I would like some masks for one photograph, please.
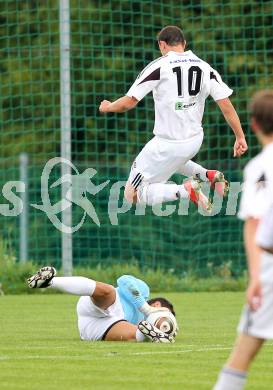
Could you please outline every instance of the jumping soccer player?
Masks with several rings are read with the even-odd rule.
[[[246,253],[248,261],[250,279],[247,294],[248,304],[243,311],[238,329],[239,335],[236,344],[226,365],[220,374],[214,390],[242,390],[246,382],[246,374],[249,367],[265,340],[273,339],[273,90],[265,90],[257,93],[253,98],[250,106],[251,112],[251,126],[263,148],[262,152],[248,163],[245,169],[244,189],[239,213],[239,217],[245,220],[244,229],[244,237]]]
[[[56,277],[56,270],[52,267],[43,267],[34,275],[27,280],[27,282],[30,288],[51,288],[71,294],[81,296],[77,305],[78,326],[81,339],[91,341],[103,340],[110,341],[136,341],[141,342],[148,339],[154,342],[169,343],[174,342],[174,338],[161,331],[144,319],[151,313],[159,310],[166,310],[171,311],[175,316],[173,306],[166,298],[155,298],[148,301],[149,293],[149,288],[146,283],[141,280],[129,275],[123,275],[117,281],[118,288],[115,288],[111,285],[92,280],[84,277]]]
[[[227,122],[231,126],[236,138],[234,146],[234,157],[239,157],[247,151],[247,145],[238,115],[228,97],[232,94],[232,90],[223,82],[218,72],[207,63],[195,55],[191,50],[185,51],[186,43],[182,30],[175,26],[167,26],[161,30],[157,37],[159,46],[162,56],[149,64],[139,75],[126,95],[113,102],[102,100],[99,109],[101,113],[115,112],[120,113],[132,109],[144,96],[153,91],[155,110],[154,136],[145,146],[134,161],[125,190],[125,196],[128,201],[134,203],[139,202],[151,205],[183,198],[187,198],[207,210],[211,210],[211,205],[207,197],[202,193],[200,181],[208,181],[223,195],[227,194],[228,185],[222,173],[216,170],[208,170],[190,160],[199,152],[203,139],[202,120],[206,98],[211,95],[220,108]],[[167,180],[175,173],[179,173],[188,177],[193,177],[180,185],[167,183]]]

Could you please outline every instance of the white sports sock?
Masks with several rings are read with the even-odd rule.
[[[213,390],[243,390],[246,382],[247,376],[245,372],[237,370],[230,368],[224,368],[219,375],[218,380]]]
[[[50,287],[53,288],[60,290],[60,291],[75,295],[84,296],[92,296],[96,287],[96,283],[94,280],[83,277],[73,276],[71,277],[55,277],[52,279]]]
[[[165,202],[177,200],[178,198],[177,194],[181,186],[179,186],[176,184],[152,183],[154,184],[145,184],[140,187],[137,193],[138,195],[138,199],[140,203],[144,203],[151,206]]]
[[[145,337],[143,333],[140,333],[142,332],[138,329],[137,328],[136,335],[136,340],[137,342],[141,342],[145,341],[146,338]]]
[[[179,187],[178,185],[179,189],[178,191],[180,199],[187,199],[189,198],[189,194],[187,190],[185,189],[184,185],[179,185]]]
[[[190,160],[183,166],[179,169],[178,173],[182,174],[185,176],[189,177],[199,175],[200,179],[204,181],[208,181],[208,179],[206,175],[207,169],[206,169],[200,165]]]

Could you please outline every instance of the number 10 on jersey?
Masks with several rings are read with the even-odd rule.
[[[202,70],[197,66],[191,66],[188,70],[188,94],[191,96],[195,96],[199,93],[201,88],[202,74]],[[184,97],[184,92],[183,88],[185,87],[183,84],[183,68],[179,66],[173,68],[173,72],[176,74],[177,80],[177,87],[178,97]]]

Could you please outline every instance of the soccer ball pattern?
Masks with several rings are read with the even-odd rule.
[[[160,309],[156,311],[154,311],[148,315],[147,320],[149,322],[159,329],[160,330],[165,333],[172,336],[176,336],[176,335],[178,331],[178,325],[175,316],[169,311]]]

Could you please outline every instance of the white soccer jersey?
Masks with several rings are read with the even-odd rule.
[[[266,249],[272,249],[273,247],[273,204],[271,207],[262,218],[257,231],[256,237],[256,241],[259,246]]]
[[[243,193],[240,206],[239,217],[245,220],[252,218],[261,219],[257,230],[256,241],[261,247],[269,249],[271,247],[273,232],[273,199],[273,142],[265,147],[260,154],[259,154],[246,165],[244,172],[244,184]],[[272,287],[273,273],[273,255],[264,251],[261,254],[261,260],[260,279],[262,287],[262,303],[258,310],[254,311],[246,304],[242,314],[238,329],[239,332],[261,339],[273,339],[273,291]]]
[[[215,101],[226,98],[232,94],[232,90],[222,81],[221,77],[217,71],[210,67],[210,65],[196,56],[191,50],[181,53],[171,51],[152,62],[141,72],[126,95],[140,100],[152,90],[155,106],[155,117],[154,134],[165,139],[176,140],[186,140],[198,134],[202,133],[202,121],[205,103],[206,98],[211,95]]]
[[[273,143],[270,143],[254,158],[246,165],[244,172],[244,179],[243,192],[238,215],[241,219],[245,220],[252,217],[258,219],[262,218],[273,204]]]

